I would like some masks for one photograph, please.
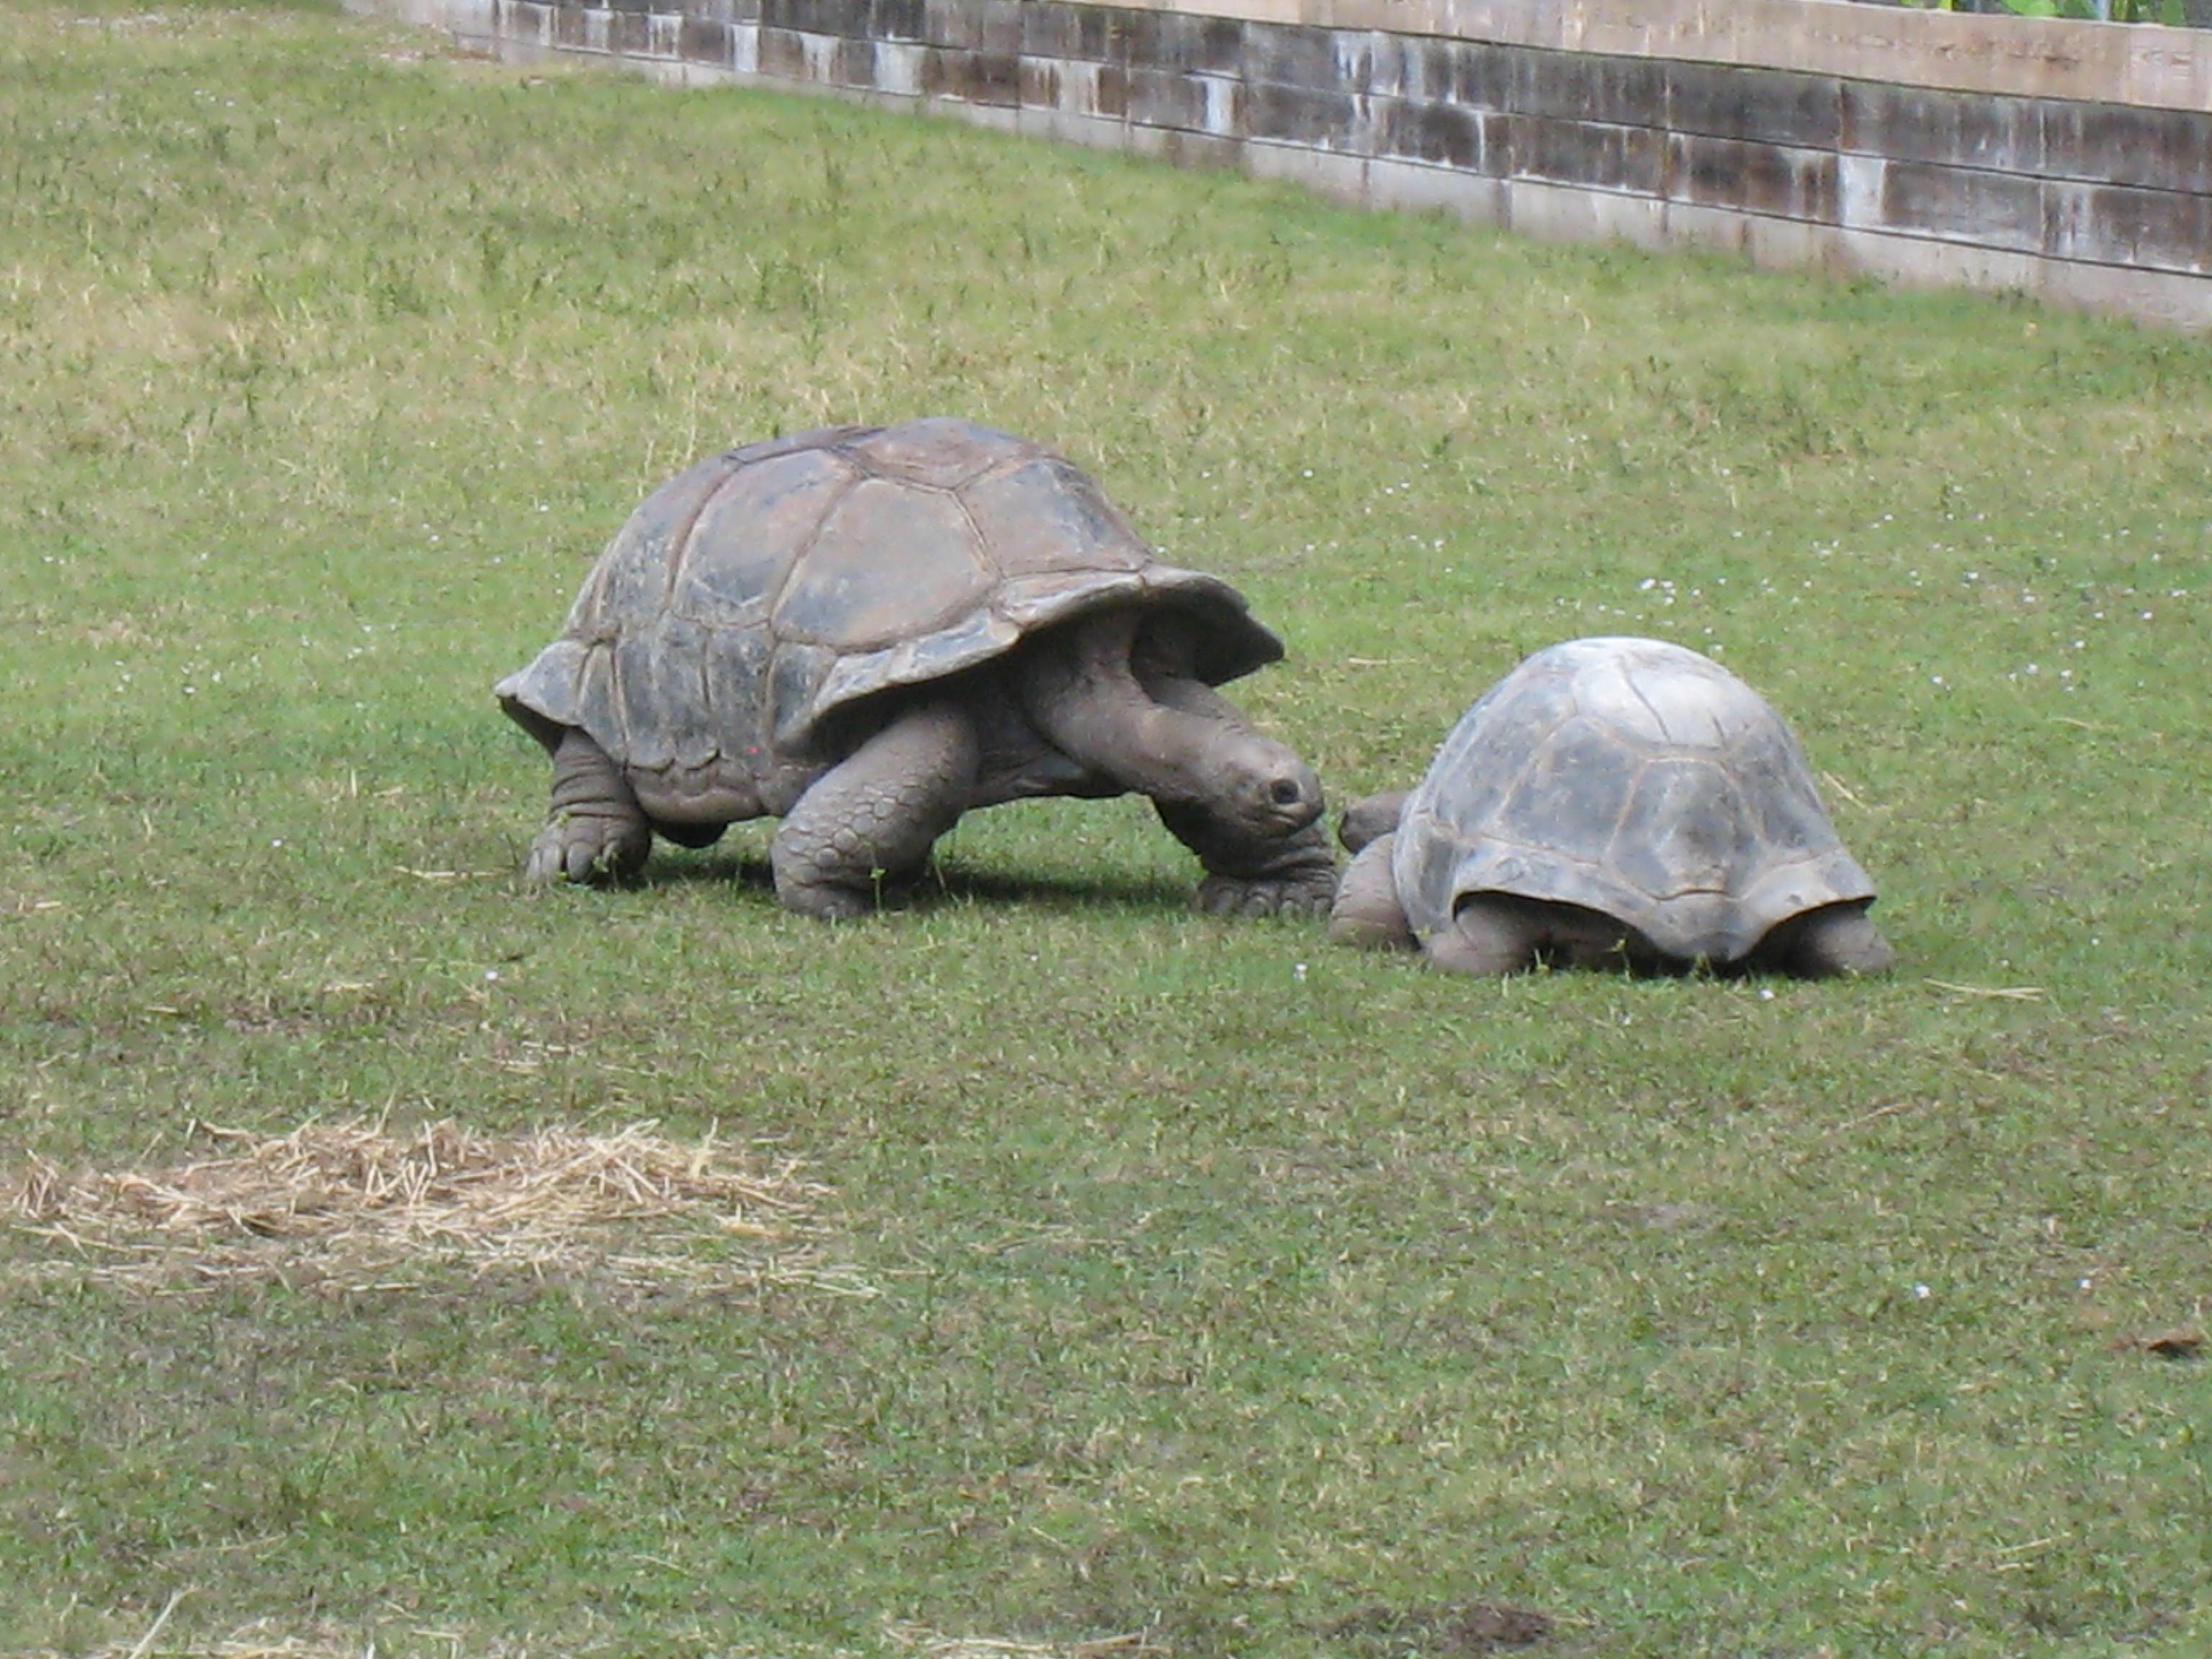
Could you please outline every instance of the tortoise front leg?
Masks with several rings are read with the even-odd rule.
[[[1436,933],[1427,942],[1426,955],[1432,966],[1449,971],[1480,975],[1505,975],[1534,968],[1549,937],[1545,907],[1502,895],[1476,895],[1461,902],[1449,925]]]
[[[1328,937],[1332,943],[1372,948],[1418,949],[1419,945],[1396,890],[1393,865],[1395,835],[1393,831],[1366,841],[1346,870],[1331,909]]]
[[[1808,979],[1886,973],[1895,963],[1895,952],[1869,917],[1865,901],[1826,905],[1793,917],[1770,931],[1749,957],[1747,965],[1755,971],[1778,971]]]
[[[1217,915],[1326,915],[1335,897],[1338,865],[1323,823],[1318,818],[1288,836],[1260,838],[1198,806],[1156,799],[1155,808],[1164,825],[1197,855],[1207,873],[1194,896],[1196,908]]]
[[[651,849],[652,828],[618,766],[582,729],[570,728],[552,751],[554,778],[548,819],[533,842],[526,864],[526,878],[535,882],[591,882],[627,878],[642,866]]]
[[[1170,831],[1197,854],[1207,873],[1194,896],[1195,907],[1215,915],[1327,915],[1336,895],[1337,860],[1321,816],[1319,782],[1292,753],[1252,731],[1235,706],[1201,680],[1184,676],[1151,674],[1146,686],[1161,709],[1205,723],[1215,732],[1236,734],[1259,756],[1278,755],[1286,764],[1271,787],[1284,812],[1310,812],[1312,821],[1285,835],[1278,821],[1261,829],[1203,804],[1155,796],[1156,811]]]
[[[971,799],[981,757],[974,722],[957,704],[937,702],[920,704],[898,716],[810,787],[786,817],[770,848],[778,899],[788,908],[824,920],[850,919],[872,909],[879,880],[911,873],[923,866],[936,839],[951,827]]]

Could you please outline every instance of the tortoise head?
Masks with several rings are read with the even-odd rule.
[[[1256,841],[1274,841],[1297,833],[1321,816],[1324,804],[1320,781],[1314,770],[1287,746],[1241,725],[1224,722],[1204,742],[1194,777],[1200,805],[1224,826],[1232,826]]]

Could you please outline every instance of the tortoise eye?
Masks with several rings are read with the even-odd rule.
[[[1272,801],[1278,805],[1289,805],[1297,804],[1302,797],[1303,792],[1296,781],[1280,778],[1271,786],[1270,793]]]

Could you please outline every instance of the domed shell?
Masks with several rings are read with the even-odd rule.
[[[719,769],[823,757],[828,716],[872,694],[939,680],[999,657],[1034,631],[1106,605],[1133,602],[1182,607],[1201,618],[1199,673],[1216,684],[1279,659],[1284,647],[1225,581],[1162,563],[1089,476],[1040,445],[963,420],[931,417],[889,427],[839,427],[743,447],[701,462],[653,491],[609,544],[574,604],[561,639],[495,689],[510,714],[550,745],[565,727],[581,727],[623,765],[690,778],[674,788],[704,790]]]
[[[1875,896],[1869,876],[1844,849],[1819,797],[1802,749],[1778,713],[1743,681],[1704,656],[1676,645],[1635,637],[1577,639],[1534,653],[1490,690],[1459,721],[1406,805],[1394,852],[1394,878],[1415,933],[1425,939],[1447,925],[1464,896],[1487,891],[1584,906],[1629,925],[1671,957],[1724,963],[1742,958],[1778,923],[1811,908]]]

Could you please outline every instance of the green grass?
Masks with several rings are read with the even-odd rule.
[[[323,12],[8,3],[0,45],[0,1167],[160,1168],[208,1154],[202,1127],[454,1118],[485,1133],[630,1124],[774,1145],[833,1189],[831,1249],[878,1294],[424,1270],[381,1291],[306,1271],[131,1289],[21,1225],[0,1242],[0,1653],[129,1651],[182,1590],[151,1652],[213,1652],[227,1637],[386,1654],[898,1652],[895,1627],[1060,1645],[1139,1632],[1181,1656],[1459,1656],[1483,1650],[1470,1604],[1540,1612],[1546,1656],[2197,1656],[2212,1644],[2212,1382],[2139,1340],[2203,1322],[2212,1291],[2208,608],[2212,344],[1977,297],[1910,295],[1334,210],[1281,191],[817,103],[491,66]],[[1240,583],[1293,650],[1237,694],[1346,796],[1411,779],[1460,709],[1526,649],[1583,632],[1653,631],[1721,654],[1797,725],[1905,962],[1884,983],[1643,982],[1571,974],[1474,985],[1324,945],[1311,926],[1220,924],[1182,908],[1194,870],[1139,803],[1043,803],[971,817],[946,842],[942,886],[907,912],[830,931],[781,914],[759,880],[764,827],[616,892],[528,892],[514,875],[542,810],[544,763],[488,693],[552,634],[593,552],[646,489],[697,453],[779,429],[960,413],[1053,441],[1092,468],[1159,545]]]

